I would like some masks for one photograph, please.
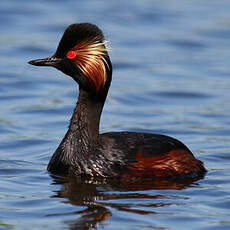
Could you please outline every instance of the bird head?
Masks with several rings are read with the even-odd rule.
[[[101,30],[95,25],[88,23],[71,24],[65,31],[60,41],[57,49],[54,55],[46,58],[29,61],[29,65],[30,64],[37,66],[51,66],[56,68],[66,74],[70,76],[79,84],[80,88],[82,88],[93,93],[98,94],[104,90],[104,89],[109,87],[111,80],[112,70],[112,66],[108,54],[106,46],[106,42],[103,34]]]

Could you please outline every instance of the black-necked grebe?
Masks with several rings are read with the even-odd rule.
[[[52,66],[60,70],[64,73],[72,77],[79,85],[79,95],[77,105],[72,116],[68,130],[65,136],[49,162],[48,171],[55,174],[68,174],[84,176],[122,178],[126,179],[133,178],[159,178],[184,177],[198,177],[202,175],[206,172],[202,162],[196,159],[188,148],[181,142],[171,137],[163,135],[145,133],[127,132],[114,132],[99,134],[99,126],[101,114],[108,92],[112,78],[112,65],[105,44],[105,40],[102,31],[95,25],[89,23],[71,24],[65,31],[57,49],[54,55],[47,58],[30,61],[29,63],[36,66]]]

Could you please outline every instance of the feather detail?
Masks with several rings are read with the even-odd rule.
[[[106,65],[109,69],[109,65],[106,61],[105,57],[107,50],[105,44],[106,46],[106,41],[100,42],[96,37],[95,39],[87,41],[83,41],[77,44],[71,51],[73,51],[76,53],[76,57],[72,59],[72,60],[87,78],[89,82],[89,86],[95,90],[97,92],[104,87],[107,78]]]

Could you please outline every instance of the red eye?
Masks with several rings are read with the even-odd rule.
[[[68,52],[66,55],[68,59],[74,59],[76,56],[76,52],[71,50],[69,51]]]

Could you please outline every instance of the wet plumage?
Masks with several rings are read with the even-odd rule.
[[[205,169],[202,162],[196,159],[188,148],[181,142],[173,138],[162,135],[145,133],[125,132],[115,132],[99,134],[99,128],[101,113],[105,102],[112,78],[112,65],[106,48],[104,36],[102,32],[97,26],[87,23],[71,24],[64,33],[56,52],[53,56],[43,59],[33,60],[28,63],[39,66],[52,66],[60,70],[64,73],[72,77],[79,85],[79,93],[77,105],[73,113],[68,130],[65,136],[49,162],[48,169],[51,173],[60,174],[69,174],[85,176],[128,179],[133,178],[160,178],[183,177],[199,177],[205,173]]]

